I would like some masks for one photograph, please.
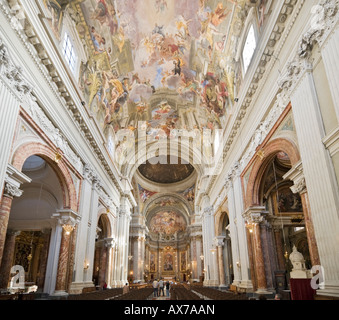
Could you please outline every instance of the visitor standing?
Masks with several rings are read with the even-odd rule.
[[[158,297],[158,281],[155,279],[153,282],[154,296],[154,297]]]
[[[166,283],[166,293],[167,297],[169,297],[170,283],[168,280]]]
[[[164,282],[162,278],[161,278],[159,282],[159,295],[160,297],[162,291],[162,296],[166,295],[164,293]]]

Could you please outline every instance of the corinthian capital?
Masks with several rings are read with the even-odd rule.
[[[20,197],[23,193],[23,191],[16,186],[8,182],[5,182],[4,193],[4,195],[11,197]]]

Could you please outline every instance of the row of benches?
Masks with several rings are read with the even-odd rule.
[[[153,292],[153,288],[149,287],[142,287],[144,288],[130,290],[128,293],[118,296],[112,299],[113,300],[147,300],[147,299]]]
[[[112,289],[102,290],[90,292],[86,292],[79,295],[70,295],[68,296],[68,300],[102,300],[111,299],[117,296],[122,295],[124,289],[120,288],[114,288]]]
[[[211,288],[199,286],[193,286],[192,285],[191,290],[195,291],[208,298],[212,300],[248,300],[248,297],[244,294],[238,294],[229,292],[221,291]]]
[[[173,286],[170,291],[171,299],[172,300],[203,300],[203,299],[199,297],[199,296],[190,290],[189,290],[183,286]]]

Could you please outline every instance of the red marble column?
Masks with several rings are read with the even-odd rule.
[[[253,228],[254,241],[255,261],[256,273],[257,277],[257,281],[258,291],[266,291],[267,289],[267,284],[265,272],[264,258],[263,256],[261,239],[260,228],[260,224],[258,223],[254,223]]]
[[[55,291],[67,292],[66,291],[68,270],[69,254],[69,249],[70,245],[71,233],[68,233],[63,227],[62,229],[62,236],[61,240],[59,257],[57,273],[56,286]]]
[[[102,288],[105,282],[106,269],[107,261],[107,249],[104,244],[103,245],[100,249],[100,261],[99,278],[99,286]]]
[[[70,248],[69,260],[68,275],[68,279],[67,290],[68,290],[73,280],[73,273],[75,261],[75,256],[76,244],[78,229],[78,225],[75,225],[73,232],[71,233]]]
[[[219,274],[219,285],[222,286],[226,286],[225,277],[224,259],[223,256],[223,245],[219,245],[217,246],[218,250],[218,256]]]
[[[11,209],[13,198],[11,196],[4,194],[0,205],[0,265],[2,260],[3,256],[6,238],[7,229],[8,225],[9,217]]]
[[[274,229],[274,234],[276,247],[278,262],[279,270],[285,270],[285,262],[283,245],[281,237],[281,230],[277,228]]]
[[[20,232],[9,230],[8,230],[7,234],[6,239],[3,258],[2,261],[0,271],[0,288],[5,289],[8,287],[8,283],[10,278],[10,271],[12,267],[14,255],[15,247],[15,239],[16,237]]]
[[[307,191],[303,191],[305,192],[300,193],[303,208],[304,218],[305,223],[309,249],[312,266],[321,265],[318,250],[314,229],[313,222],[311,216],[311,211]]]
[[[252,237],[253,233],[250,232],[248,228],[246,228],[247,238],[248,252],[249,256],[249,260],[251,272],[252,285],[254,290],[258,289],[257,288],[257,280],[255,270],[254,254],[253,245],[253,241]]]

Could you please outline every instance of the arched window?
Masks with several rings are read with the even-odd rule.
[[[251,62],[256,48],[257,46],[257,41],[253,24],[252,24],[249,30],[244,46],[242,55],[243,61],[244,73],[246,73]]]
[[[63,46],[63,54],[72,72],[75,73],[75,70],[77,58],[72,41],[70,37],[66,32],[65,34]]]

